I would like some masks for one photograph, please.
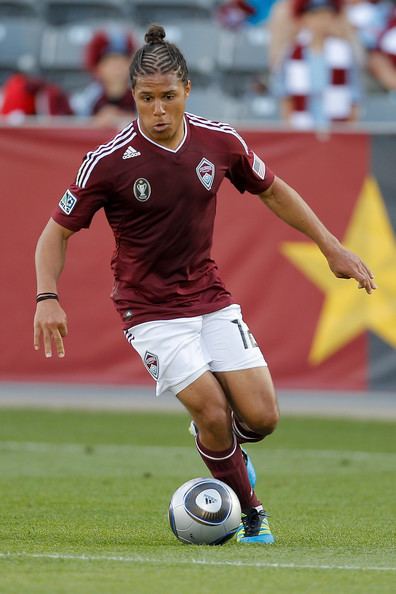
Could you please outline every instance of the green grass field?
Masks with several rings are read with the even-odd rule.
[[[219,594],[287,593],[292,594],[394,594],[396,590],[396,423],[284,418],[275,434],[262,443],[249,448],[259,476],[257,491],[271,515],[271,525],[278,542],[275,546],[238,545],[233,541],[222,547],[200,547],[184,545],[176,540],[168,526],[167,509],[173,490],[190,478],[209,474],[196,453],[187,430],[188,420],[184,414],[162,414],[17,410],[0,410],[0,594]]]

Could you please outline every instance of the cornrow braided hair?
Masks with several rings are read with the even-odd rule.
[[[164,40],[166,35],[164,28],[159,25],[154,24],[150,26],[145,35],[145,44],[135,52],[130,68],[130,76],[132,89],[135,87],[138,77],[157,73],[164,74],[175,72],[178,78],[186,85],[188,81],[188,68],[184,57],[176,45]]]

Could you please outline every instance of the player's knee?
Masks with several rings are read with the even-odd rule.
[[[206,409],[202,414],[200,419],[198,421],[198,429],[201,434],[205,433],[207,435],[216,436],[227,435],[231,433],[231,426],[229,414],[227,410],[221,407],[212,407]]]
[[[279,421],[279,413],[276,407],[270,410],[263,410],[257,413],[248,423],[249,428],[256,433],[263,436],[263,437],[272,433],[275,429]]]
[[[229,415],[228,415],[227,411],[220,408],[213,410],[208,412],[205,418],[205,424],[206,430],[214,434],[225,431],[230,427]]]

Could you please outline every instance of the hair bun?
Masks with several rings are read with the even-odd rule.
[[[150,26],[145,35],[145,40],[146,44],[152,45],[162,43],[166,36],[164,28],[160,25],[154,24]]]

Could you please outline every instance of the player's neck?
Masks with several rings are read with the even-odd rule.
[[[164,148],[171,151],[176,152],[180,146],[184,143],[186,136],[186,124],[184,116],[180,124],[180,125],[173,135],[163,139],[157,136],[154,136],[147,131],[141,121],[138,117],[138,127],[141,134],[150,142],[156,145]]]

